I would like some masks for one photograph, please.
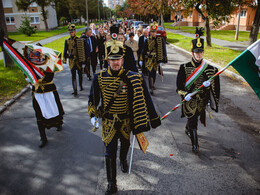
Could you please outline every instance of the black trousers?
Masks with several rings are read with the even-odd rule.
[[[197,113],[196,115],[192,116],[194,117],[188,118],[186,125],[186,128],[189,129],[196,129],[197,131],[198,123],[198,119],[199,115]]]
[[[72,78],[72,80],[76,80],[76,71],[78,73],[79,81],[79,85],[82,81],[82,68],[79,69],[75,64],[74,66],[71,70]]]
[[[117,131],[114,137],[110,143],[106,146],[105,153],[105,157],[111,158],[115,159],[117,155],[118,139],[119,139],[121,143],[120,152],[120,159],[121,161],[126,160],[127,155],[130,145],[130,140],[123,137],[123,136],[120,131]]]
[[[89,71],[90,74],[90,64],[92,66],[92,70],[93,74],[94,75],[96,71],[97,61],[97,53],[96,52],[92,52],[91,55],[90,60],[87,60],[87,61],[86,65]],[[89,74],[88,77],[90,76]]]

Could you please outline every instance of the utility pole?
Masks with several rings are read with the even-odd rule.
[[[100,11],[99,6],[100,8],[99,4],[99,0],[98,1],[98,19],[100,23]]]
[[[86,0],[86,15],[87,23],[87,27],[89,27],[89,23],[88,10],[88,0]]]

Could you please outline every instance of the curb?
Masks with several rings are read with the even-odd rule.
[[[21,90],[21,92],[17,94],[11,99],[6,102],[5,102],[3,106],[0,106],[0,114],[2,114],[7,108],[8,107],[11,105],[19,98],[28,91],[29,88],[30,90],[30,84],[28,84],[25,88]]]
[[[236,79],[240,81],[241,82],[246,82],[246,80],[241,76],[229,70],[225,70],[223,73],[228,76]],[[187,51],[183,49],[168,42],[167,42],[170,46],[182,52],[182,53],[187,54],[191,56],[192,56],[191,52]],[[207,63],[216,67],[219,69],[222,69],[223,67],[217,64],[206,59],[204,59]]]

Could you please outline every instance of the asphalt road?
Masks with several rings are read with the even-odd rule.
[[[131,175],[122,173],[118,165],[118,175],[117,179],[119,194],[260,194],[260,107],[259,100],[253,92],[251,88],[221,74],[221,90],[220,109],[218,113],[213,113],[214,119],[207,118],[207,127],[203,127],[200,123],[198,133],[199,137],[200,151],[198,155],[194,155],[191,151],[190,139],[184,134],[185,118],[180,118],[180,108],[163,121],[161,126],[144,134],[150,143],[146,155],[141,152],[136,142]],[[101,128],[94,134],[87,113],[87,105],[90,83],[84,74],[84,91],[80,92],[78,97],[74,98],[72,94],[71,77],[69,69],[65,68],[63,72],[57,73],[54,81],[58,89],[59,94],[66,113],[64,117],[64,131],[58,132],[53,129],[47,130],[48,144],[44,149],[38,149],[39,135],[29,92],[23,96],[0,116],[0,194],[96,194],[104,194],[107,185],[103,154],[104,149],[101,139]],[[167,46],[169,63],[164,66],[164,75],[163,82],[160,76],[157,77],[155,94],[153,99],[158,111],[161,116],[168,112],[172,107],[179,103],[180,98],[176,93],[176,78],[179,65],[190,60],[190,56],[180,53],[171,47]]]

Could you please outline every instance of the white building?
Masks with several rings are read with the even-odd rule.
[[[2,0],[3,4],[4,11],[7,28],[8,32],[12,32],[17,31],[17,30],[20,26],[22,21],[22,17],[26,15],[28,17],[30,17],[31,21],[31,26],[36,26],[38,30],[45,30],[45,26],[44,23],[43,18],[41,15],[41,8],[35,3],[31,4],[26,13],[22,10],[19,11],[15,3],[17,1],[15,0]],[[48,28],[51,29],[56,28],[58,25],[56,13],[56,10],[51,6],[45,7],[47,11],[48,9],[48,20],[47,18]]]
[[[107,0],[106,5],[107,3],[107,6],[111,9],[115,9],[116,5],[123,5],[123,0]]]

